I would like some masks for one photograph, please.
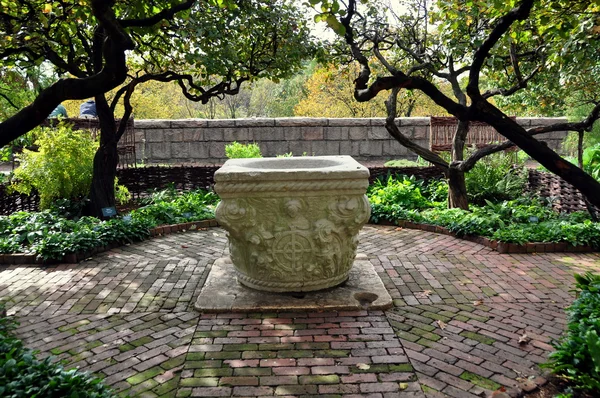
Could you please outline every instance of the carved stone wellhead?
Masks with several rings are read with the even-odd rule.
[[[229,249],[239,282],[256,289],[274,292],[294,292],[318,290],[338,285],[346,280],[356,255],[359,230],[370,218],[370,206],[365,194],[368,186],[369,171],[349,156],[324,156],[319,157],[239,159],[228,160],[215,174],[215,190],[222,200],[216,210],[216,218],[229,235]]]

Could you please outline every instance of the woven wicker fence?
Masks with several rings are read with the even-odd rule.
[[[431,132],[430,133],[430,149],[435,152],[446,152],[451,150],[453,138],[459,121],[454,117],[432,117],[430,119]],[[493,127],[483,122],[471,121],[469,124],[469,129],[466,138],[466,146],[480,148],[493,143],[501,143],[506,141],[506,138],[498,133]],[[517,117],[511,117],[515,122]],[[516,150],[516,147],[512,149],[510,150]]]
[[[135,199],[148,196],[153,190],[159,190],[172,186],[176,189],[184,191],[198,188],[211,189],[214,183],[213,174],[220,166],[184,166],[164,167],[154,166],[150,167],[119,169],[118,174],[119,182],[127,187]],[[537,194],[542,197],[554,197],[554,207],[560,211],[587,211],[580,192],[557,176],[548,173],[544,173],[534,170],[530,170],[528,191]],[[37,211],[39,206],[39,197],[35,191],[30,196],[17,193],[9,193],[5,186],[0,185],[0,215],[8,215],[18,211]],[[434,167],[420,168],[416,167],[406,168],[373,167],[369,169],[371,174],[370,179],[370,184],[377,178],[385,178],[389,175],[403,174],[423,179],[442,178],[443,174],[440,169]]]
[[[39,207],[39,197],[36,191],[32,191],[30,195],[21,194],[16,192],[10,192],[6,186],[0,184],[0,215],[8,215],[18,211],[37,211]]]

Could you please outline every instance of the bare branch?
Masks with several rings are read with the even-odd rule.
[[[475,53],[471,67],[469,77],[469,82],[467,86],[467,92],[472,99],[480,96],[479,81],[481,69],[491,50],[515,21],[525,19],[529,16],[534,0],[522,0],[519,6],[514,8],[505,15],[499,19],[497,24],[487,38]]]
[[[387,116],[385,125],[386,129],[399,143],[435,165],[447,171],[449,166],[447,162],[437,154],[424,147],[419,145],[403,134],[395,123],[395,117],[397,109],[397,96],[401,88],[396,87],[391,90],[389,97],[385,102],[387,112]]]
[[[378,77],[372,84],[368,84],[371,73],[367,58],[362,53],[359,47],[354,40],[354,33],[351,24],[351,20],[355,13],[355,0],[350,0],[348,6],[346,16],[340,20],[345,29],[345,40],[349,47],[355,60],[359,63],[361,68],[359,74],[355,82],[355,87],[354,96],[357,101],[364,102],[374,98],[379,92],[394,88],[417,89],[423,92],[439,105],[446,109],[450,113],[461,120],[467,111],[466,107],[457,103],[445,95],[434,85],[425,79],[418,77],[410,77],[399,71],[392,76]]]
[[[518,71],[517,79],[519,76],[521,80],[518,80],[517,84],[508,89],[497,88],[493,90],[489,90],[482,95],[483,99],[487,99],[497,95],[508,96],[513,94],[519,90],[527,87],[528,83],[536,74],[542,70],[542,65],[538,65],[524,80]]]
[[[177,13],[189,9],[197,1],[193,0],[187,0],[187,1],[177,4],[167,9],[165,9],[152,16],[147,18],[133,19],[127,19],[118,21],[122,27],[147,27],[152,26],[161,21],[171,19]]]
[[[549,132],[558,131],[589,131],[592,129],[594,122],[600,119],[600,102],[595,104],[595,106],[590,113],[586,118],[579,122],[563,123],[559,123],[547,126],[542,126],[528,129],[527,132],[532,135],[540,134]]]

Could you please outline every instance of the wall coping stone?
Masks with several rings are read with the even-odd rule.
[[[176,128],[186,128],[203,127],[207,127],[208,124],[207,119],[199,119],[193,118],[195,119],[180,119],[172,120],[171,125],[171,127]]]
[[[134,124],[134,128],[142,128],[146,129],[157,128],[170,128],[172,120],[158,119],[136,119]]]
[[[275,126],[287,127],[306,126],[325,126],[329,123],[327,118],[316,118],[294,117],[288,118],[275,118]]]
[[[349,126],[347,127],[362,126],[370,126],[372,122],[373,118],[329,118],[328,121],[328,126],[335,127],[344,127]]]
[[[245,118],[243,119],[236,119],[235,123],[236,127],[275,127],[275,118]]]
[[[430,124],[430,117],[411,117],[409,118],[396,118],[398,119],[395,119],[400,121],[400,126],[404,126],[408,125],[413,126],[429,126]]]
[[[386,118],[318,118],[296,117],[290,117],[286,118],[253,118],[231,119],[135,119],[135,128],[145,129],[158,128],[206,127],[300,127],[304,126],[339,127],[370,126],[381,126],[385,125]],[[517,122],[523,126],[544,126],[556,123],[563,123],[569,120],[565,117],[518,117]],[[430,117],[402,117],[395,120],[398,126],[430,126]]]
[[[224,128],[235,127],[235,125],[236,119],[207,119],[207,127],[211,128],[211,127],[215,128],[224,127]]]

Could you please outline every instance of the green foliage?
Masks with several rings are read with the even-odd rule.
[[[477,162],[475,166],[465,175],[465,180],[468,196],[471,203],[482,205],[488,200],[494,202],[506,200],[517,197],[524,191],[527,181],[527,173],[524,165],[524,161],[515,154],[508,154],[500,152],[486,157]]]
[[[69,199],[88,195],[91,183],[93,159],[96,148],[96,145],[90,134],[82,131],[74,131],[61,123],[56,129],[45,128],[36,142],[39,147],[39,152],[24,150],[20,158],[20,165],[14,172],[14,177],[12,187],[19,192],[29,194],[33,188],[40,194],[40,208],[48,208],[54,199],[65,198]]]
[[[589,272],[583,275],[575,275],[578,297],[567,310],[568,318],[568,324],[566,333],[558,342],[554,343],[555,352],[551,353],[549,357],[550,361],[545,366],[551,368],[555,373],[565,377],[573,383],[575,388],[596,392],[600,390],[600,277]]]
[[[41,128],[35,144],[39,146],[39,151],[32,151],[25,149],[19,157],[20,165],[14,172],[11,188],[21,193],[30,194],[32,190],[36,190],[40,197],[40,208],[45,209],[50,207],[54,201],[60,199],[77,200],[88,195],[90,190],[92,179],[93,161],[98,145],[87,131],[74,131],[67,125],[61,123],[55,128]],[[130,199],[130,195],[126,187],[117,185],[119,181],[115,180],[115,188],[118,201],[123,204]]]
[[[433,203],[424,197],[421,191],[424,184],[422,180],[418,180],[413,176],[409,177],[405,176],[399,176],[395,177],[390,175],[384,183],[381,179],[377,179],[368,189],[368,194],[372,205],[383,205],[381,206],[397,205],[409,210],[416,209],[422,209],[432,207]]]
[[[14,253],[19,252],[36,254],[43,259],[61,259],[65,254],[86,252],[99,246],[105,246],[112,243],[128,243],[145,239],[149,236],[149,229],[160,225],[202,220],[214,217],[214,207],[219,199],[214,193],[200,190],[181,194],[174,192],[161,192],[154,195],[147,205],[131,212],[128,216],[120,217],[105,221],[90,217],[71,219],[65,217],[79,214],[81,203],[74,204],[64,201],[56,202],[51,210],[46,210],[36,213],[18,212],[8,216],[0,216],[0,253]]]
[[[583,161],[584,171],[585,171],[597,180],[600,180],[600,143],[593,146],[585,149],[583,153]]]
[[[388,161],[383,165],[386,167],[417,167],[421,166],[418,162],[410,160],[404,159],[395,159],[397,160],[392,160]]]
[[[382,220],[393,222],[402,220],[445,227],[460,236],[471,235],[485,236],[498,241],[522,244],[528,242],[566,242],[572,245],[588,245],[600,248],[600,224],[590,221],[587,213],[578,212],[569,214],[559,214],[553,211],[550,204],[526,197],[496,203],[486,200],[483,206],[471,205],[471,211],[456,209],[447,209],[444,202],[438,200],[447,196],[447,185],[444,181],[433,180],[427,183],[412,178],[400,177],[395,178],[389,177],[386,183],[377,182],[367,191],[372,208],[371,221],[376,222]]]
[[[6,316],[4,306],[0,303],[0,396],[9,398],[32,397],[108,398],[117,397],[110,389],[102,384],[100,379],[74,369],[66,370],[51,357],[40,360],[36,358],[37,352],[24,347],[22,342],[15,337],[12,332],[16,327],[16,321],[11,317]]]
[[[235,141],[225,146],[225,152],[226,156],[230,159],[241,158],[261,158],[262,156],[260,148],[257,143],[253,143],[243,144]]]
[[[172,189],[160,191],[152,195],[147,205],[131,212],[132,220],[137,220],[147,222],[153,225],[173,224],[214,218],[214,208],[219,200],[218,196],[213,192],[209,192],[202,190],[197,190],[181,194]]]

